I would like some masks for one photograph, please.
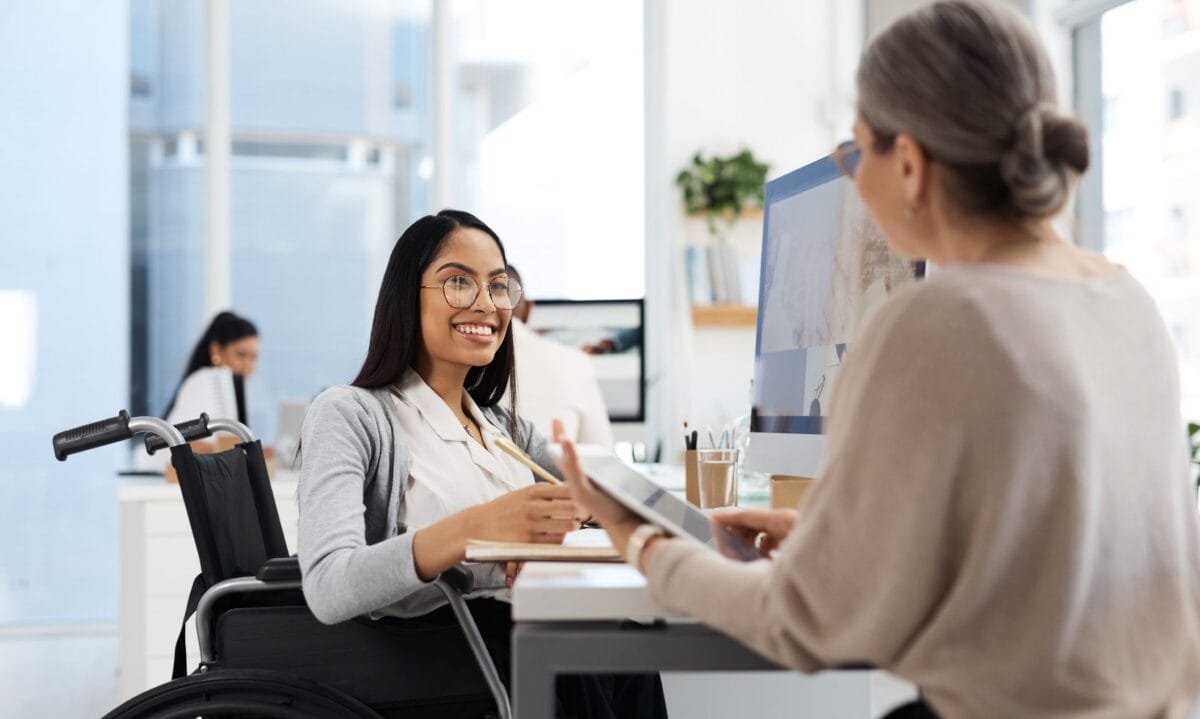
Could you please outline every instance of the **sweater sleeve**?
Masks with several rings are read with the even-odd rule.
[[[323,623],[332,624],[381,609],[428,585],[418,577],[413,559],[411,531],[370,545],[366,542],[364,489],[376,443],[380,441],[379,429],[361,399],[351,388],[335,387],[320,394],[307,412],[301,433],[303,451],[298,490],[299,509],[298,548],[305,598],[316,617]]]
[[[891,665],[936,617],[941,598],[951,590],[955,550],[954,482],[963,443],[960,426],[974,399],[963,394],[962,367],[987,360],[985,344],[952,347],[939,324],[955,320],[911,306],[880,314],[848,356],[833,393],[822,470],[799,510],[798,523],[773,560],[741,564],[674,540],[661,542],[651,556],[647,570],[651,595],[667,608],[689,614],[740,640],[773,661],[804,671],[849,664]]]

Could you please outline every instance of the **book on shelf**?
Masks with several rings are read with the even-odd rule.
[[[707,253],[704,248],[694,245],[688,245],[685,250],[686,269],[689,286],[689,298],[692,305],[707,305],[713,303],[714,299],[712,288],[709,278],[709,271]]]
[[[467,541],[465,557],[467,561],[486,562],[517,561],[615,562],[620,562],[624,560],[611,545],[592,545],[588,546],[557,544],[507,542],[471,539]]]
[[[759,269],[757,257],[741,257],[729,242],[715,242],[707,245],[688,245],[685,249],[685,261],[690,301],[695,306],[722,304],[753,305],[757,303],[758,279]]]

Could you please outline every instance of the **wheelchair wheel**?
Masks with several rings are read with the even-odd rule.
[[[106,715],[104,719],[195,719],[199,717],[266,717],[274,719],[293,719],[299,717],[328,717],[332,719],[380,719],[378,714],[354,698],[332,688],[290,675],[261,670],[215,670],[176,679],[135,696]]]

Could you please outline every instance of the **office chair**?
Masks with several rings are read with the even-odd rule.
[[[403,718],[511,716],[507,694],[463,597],[472,589],[472,575],[460,566],[445,572],[434,582],[447,598],[456,622],[447,626],[420,620],[358,618],[332,626],[319,623],[304,602],[298,559],[288,554],[260,442],[242,423],[206,417],[173,426],[155,417],[130,417],[123,409],[117,416],[57,433],[53,439],[55,457],[63,462],[70,455],[144,434],[148,453],[169,447],[202,570],[194,582],[183,621],[194,611],[200,651],[199,663],[189,675],[181,631],[176,647],[175,678],[126,701],[105,716],[112,719],[218,716]],[[235,448],[215,454],[194,454],[187,441],[208,437],[215,431],[227,431],[242,440]]]

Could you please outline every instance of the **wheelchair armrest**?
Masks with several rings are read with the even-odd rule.
[[[301,575],[298,558],[294,556],[268,559],[260,568],[256,576],[258,580],[265,582],[300,581]]]
[[[447,584],[461,595],[469,594],[473,588],[473,582],[474,578],[472,574],[460,565],[455,565],[439,575],[438,579]]]

